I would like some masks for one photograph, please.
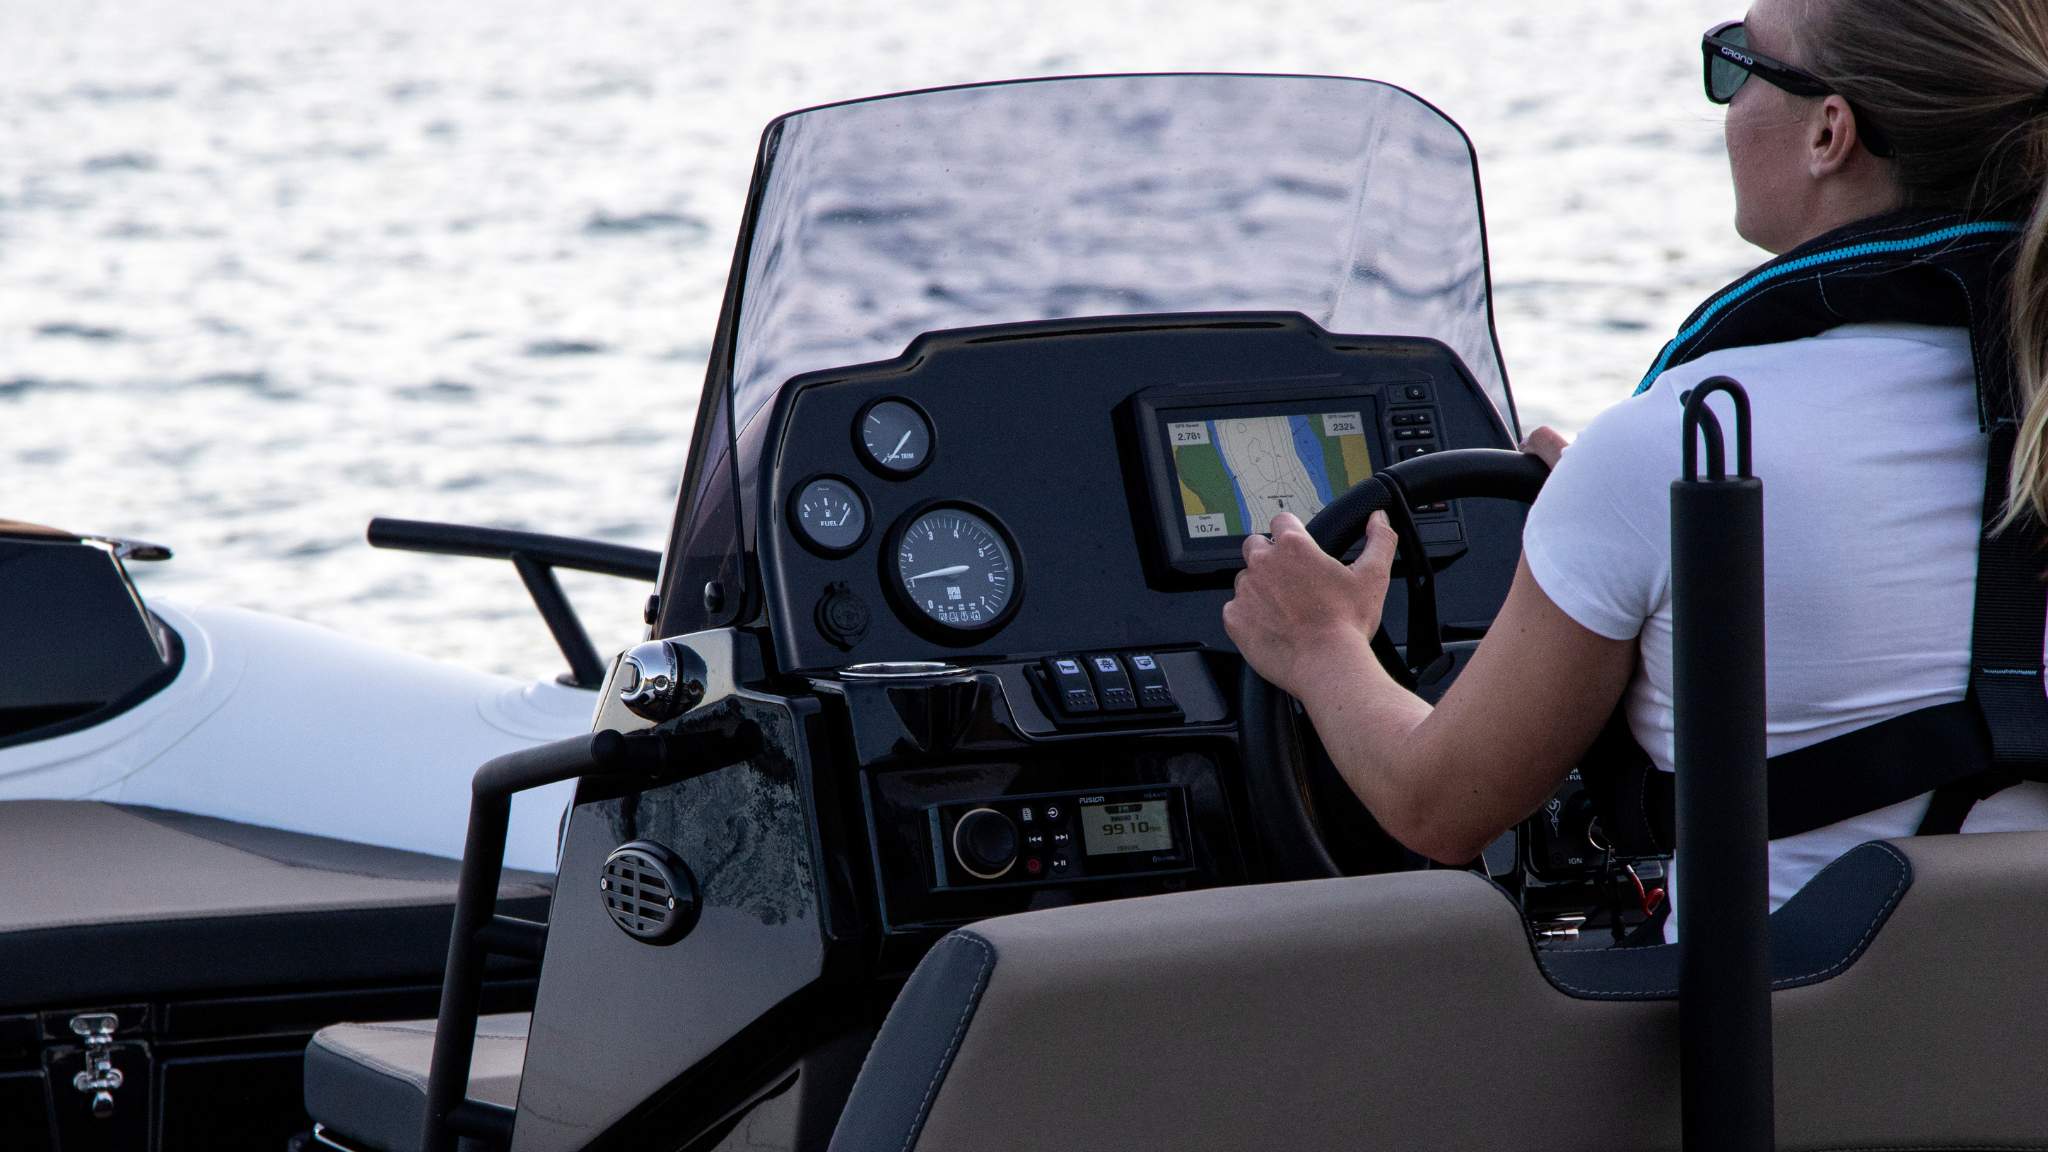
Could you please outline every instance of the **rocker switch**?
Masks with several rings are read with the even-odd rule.
[[[1163,670],[1152,655],[1139,653],[1130,655],[1127,660],[1131,678],[1137,694],[1140,708],[1150,710],[1171,710],[1177,706],[1166,680]]]
[[[1130,711],[1138,708],[1138,701],[1130,678],[1117,656],[1104,654],[1087,657],[1088,666],[1103,711]]]
[[[1050,681],[1055,699],[1061,711],[1069,715],[1094,713],[1100,710],[1098,701],[1089,677],[1078,657],[1052,657],[1045,661],[1046,673]]]

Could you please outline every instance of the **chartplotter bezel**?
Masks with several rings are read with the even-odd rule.
[[[1172,571],[1197,577],[1241,568],[1244,533],[1198,538],[1190,534],[1169,429],[1175,423],[1296,415],[1316,416],[1356,410],[1369,457],[1367,475],[1393,462],[1381,423],[1381,385],[1377,382],[1327,379],[1247,383],[1174,385],[1144,390],[1131,399],[1136,444],[1147,495],[1152,549],[1162,566]]]

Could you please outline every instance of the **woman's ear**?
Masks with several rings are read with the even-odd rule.
[[[1838,95],[1831,94],[1824,97],[1812,121],[1809,143],[1809,172],[1816,179],[1837,174],[1850,163],[1858,147],[1859,135],[1855,114],[1846,100]]]

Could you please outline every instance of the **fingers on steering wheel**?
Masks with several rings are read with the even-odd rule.
[[[1267,536],[1256,533],[1249,533],[1245,538],[1241,551],[1244,560],[1248,566],[1258,554],[1272,547],[1272,541]]]
[[[1522,451],[1538,456],[1551,468],[1555,469],[1563,452],[1570,444],[1561,434],[1549,426],[1541,426],[1534,430],[1519,446]]]
[[[1398,538],[1385,511],[1376,511],[1369,517],[1366,528],[1366,544],[1354,566],[1357,570],[1378,570],[1390,572],[1398,545]]]

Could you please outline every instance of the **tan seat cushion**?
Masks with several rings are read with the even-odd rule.
[[[433,1019],[400,1022],[333,1025],[318,1031],[308,1046],[305,1076],[306,1109],[315,1122],[341,1135],[347,1143],[387,1152],[409,1152],[417,1146],[424,1113],[435,1026]],[[479,1019],[468,1087],[468,1097],[511,1110],[516,1104],[531,1014],[486,1015]]]

